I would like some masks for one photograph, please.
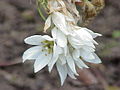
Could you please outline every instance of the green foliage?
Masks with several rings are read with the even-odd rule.
[[[117,31],[113,31],[112,36],[114,38],[120,38],[120,30],[115,30]]]

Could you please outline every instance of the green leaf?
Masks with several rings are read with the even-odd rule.
[[[112,36],[114,38],[120,38],[120,30],[115,30],[117,31],[113,31]]]

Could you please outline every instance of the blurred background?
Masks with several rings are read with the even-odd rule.
[[[106,6],[96,18],[90,23],[88,27],[92,30],[99,33],[103,34],[103,36],[96,39],[99,43],[99,46],[97,46],[97,52],[103,62],[101,65],[91,65],[91,67],[89,70],[79,71],[80,77],[78,77],[78,80],[73,80],[69,77],[61,88],[60,84],[60,80],[55,68],[54,69],[50,75],[46,68],[36,74],[33,73],[33,62],[26,62],[22,65],[22,58],[21,58],[23,53],[29,46],[25,44],[24,44],[23,40],[27,37],[34,34],[43,34],[42,31],[44,24],[44,22],[40,17],[37,11],[36,10],[35,1],[33,0],[0,0],[0,90],[120,90],[120,0],[106,0]]]

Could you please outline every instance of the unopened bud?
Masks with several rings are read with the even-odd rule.
[[[85,2],[85,9],[84,7],[85,11],[84,9],[85,14],[85,18],[91,18],[95,16],[96,16],[96,11],[94,6],[90,1],[86,1],[88,2]]]
[[[92,2],[91,0],[92,4],[98,7],[100,7],[104,5],[104,0],[92,0]]]
[[[105,5],[105,1],[103,0],[92,0],[91,2],[96,8],[97,13],[98,12],[102,9],[103,9]]]

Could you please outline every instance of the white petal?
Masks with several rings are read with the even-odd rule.
[[[94,48],[95,48],[95,45],[91,42],[87,43],[86,45],[91,47]]]
[[[58,2],[53,0],[51,0],[48,2],[48,6],[50,10],[51,11],[58,10],[60,7]]]
[[[60,55],[59,58],[61,62],[62,65],[66,64],[66,59],[64,55]]]
[[[51,25],[51,16],[50,14],[45,23],[44,32],[46,32],[46,31]]]
[[[83,46],[83,50],[85,50],[87,52],[94,52],[95,50],[95,49],[89,46]]]
[[[79,57],[75,62],[76,64],[80,69],[85,68],[89,68]]]
[[[67,44],[67,39],[65,35],[63,34],[65,33],[63,33],[58,29],[55,27],[52,31],[52,35],[55,40],[56,38],[57,45],[59,45],[61,47],[65,47]]]
[[[92,54],[94,53],[83,51],[85,50],[80,50],[81,57],[84,59],[95,59],[94,55]]]
[[[42,38],[44,38],[44,39],[49,41],[53,41],[53,37],[52,39],[51,37],[47,35],[43,35]]]
[[[84,29],[89,32],[92,36],[94,38],[99,37],[97,36],[102,36],[102,34],[96,33],[95,33],[89,29],[85,28]]]
[[[66,56],[68,52],[68,46],[67,45],[63,48],[64,54],[64,56]]]
[[[62,53],[62,49],[58,46],[57,47],[55,43],[54,45],[53,52],[53,56],[51,60],[48,65],[49,67],[49,71],[50,73],[54,65],[58,59],[60,53],[61,54]]]
[[[43,52],[36,60],[34,64],[34,71],[35,73],[42,69],[48,64],[51,59],[52,55],[50,54],[45,54],[45,52]]]
[[[86,62],[98,64],[102,62],[101,61],[99,57],[94,53],[93,54],[95,58],[96,59],[85,59]]]
[[[52,37],[55,39],[57,39],[57,32],[58,30],[55,26],[52,30]]]
[[[95,48],[94,44],[93,43],[93,38],[92,40],[88,38],[88,40],[84,40],[84,39],[77,35],[75,36],[68,36],[69,43],[75,48],[78,49],[78,48],[82,48],[83,46],[87,46]]]
[[[73,58],[75,59],[80,57],[80,51],[77,49],[75,49],[72,54]]]
[[[89,42],[84,41],[84,43],[83,41],[84,45],[94,48],[95,48],[95,46],[93,42],[94,41],[87,41]]]
[[[67,70],[66,65],[60,65],[59,61],[58,63],[57,61],[56,66],[61,80],[61,84],[62,86],[67,76]]]
[[[78,46],[84,45],[84,44],[80,38],[73,36],[68,36],[68,39],[70,43],[73,47]]]
[[[22,55],[23,61],[24,62],[27,60],[33,60],[34,59],[35,60],[41,53],[41,49],[43,48],[39,46],[35,46],[35,47],[30,48],[24,52],[23,57]]]
[[[52,15],[52,18],[53,22],[57,28],[61,30],[64,34],[68,35],[70,33],[68,33],[66,24],[65,17],[62,13],[58,12],[54,12]]]
[[[99,44],[94,40],[93,39],[93,43],[97,45]]]
[[[82,40],[87,41],[92,41],[93,39],[90,33],[89,33],[85,30],[83,29],[85,28],[82,28],[78,30],[73,30],[78,34],[78,38],[79,36]]]
[[[75,20],[73,16],[68,12],[67,14],[69,14],[65,16],[66,21],[75,23]]]
[[[67,70],[69,76],[73,79],[77,79],[76,78],[74,74],[69,67],[68,65],[67,68],[68,72]]]
[[[41,35],[34,35],[29,37],[28,37],[24,40],[26,44],[35,45],[41,45],[41,42],[45,40],[44,37],[43,39]]]
[[[73,71],[75,75],[79,75],[78,74],[76,70],[75,65],[73,58],[69,55],[66,56],[66,57],[68,65],[72,71],[72,73]]]

